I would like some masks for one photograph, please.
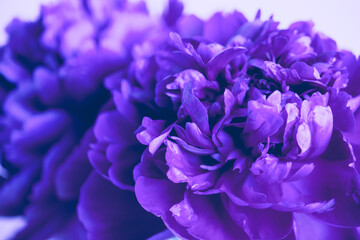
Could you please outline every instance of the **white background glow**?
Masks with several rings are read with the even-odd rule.
[[[346,49],[353,51],[358,55],[360,54],[360,0],[256,0],[183,0],[186,13],[194,13],[203,18],[207,18],[213,13],[217,11],[222,11],[231,12],[236,9],[242,12],[250,19],[254,17],[258,9],[262,10],[262,19],[265,19],[274,14],[274,18],[281,23],[280,27],[287,27],[290,23],[300,20],[312,20],[315,24],[316,29],[335,39],[340,47]],[[0,0],[0,44],[3,44],[6,40],[4,28],[9,21],[14,17],[18,17],[22,19],[35,19],[39,11],[39,5],[46,3],[53,2],[56,0]],[[161,13],[161,9],[167,4],[167,0],[147,0],[151,13]],[[129,0],[133,2],[139,0]]]

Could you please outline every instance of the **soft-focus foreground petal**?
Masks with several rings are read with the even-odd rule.
[[[98,174],[94,172],[89,177],[83,186],[80,194],[78,210],[79,217],[88,233],[88,239],[143,239],[161,231],[163,228],[161,221],[149,213],[143,210],[137,201],[133,192],[121,190],[117,188]]]
[[[353,240],[360,239],[357,229],[353,228],[349,228],[337,227],[329,224],[320,220],[318,220],[311,216],[305,214],[299,213],[294,213],[295,226],[296,238],[298,240],[315,239],[320,240],[331,240],[346,239]]]

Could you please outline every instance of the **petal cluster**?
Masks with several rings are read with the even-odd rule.
[[[181,239],[320,239],[359,239],[360,215],[360,165],[356,160],[360,158],[360,60],[351,52],[338,49],[335,40],[313,30],[313,22],[297,22],[282,30],[273,18],[261,20],[260,10],[253,21],[236,11],[230,14],[216,13],[207,20],[182,13],[184,6],[178,0],[170,0],[162,16],[150,16],[143,2],[134,4],[116,0],[97,1],[63,0],[56,4],[43,7],[39,19],[34,22],[13,21],[7,28],[9,40],[0,50],[0,129],[1,162],[0,167],[0,215],[26,215],[27,225],[16,235],[15,239],[45,239],[50,237],[68,239],[145,239],[155,234],[151,239],[164,239],[174,236]]]
[[[192,37],[171,33],[169,37],[176,49],[166,54],[177,55],[181,62],[174,64],[170,58],[168,64],[173,72],[163,68],[164,63],[159,64],[159,73],[169,72],[164,78],[156,78],[155,102],[157,106],[172,110],[177,119],[145,116],[136,136],[140,143],[148,146],[134,171],[136,195],[141,205],[147,210],[162,218],[168,228],[181,238],[190,239],[306,239],[306,233],[315,233],[321,229],[315,239],[328,239],[331,233],[338,238],[359,238],[355,227],[359,226],[359,176],[355,166],[356,154],[353,146],[358,135],[354,134],[355,122],[354,113],[358,107],[358,94],[350,91],[348,85],[360,79],[353,71],[359,67],[356,58],[349,52],[338,50],[333,40],[312,30],[312,23],[298,22],[283,30],[277,29],[278,24],[271,19],[263,22],[258,15],[254,21],[248,21],[243,17],[238,21],[239,13],[231,15],[218,14],[204,22],[202,32]],[[215,32],[226,27],[231,18],[237,30],[223,39],[214,39],[206,33],[211,30]]]

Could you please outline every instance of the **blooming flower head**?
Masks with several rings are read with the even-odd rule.
[[[182,14],[183,5],[176,0],[171,0],[161,17],[149,16],[144,3],[133,4],[116,0],[96,1],[64,0],[56,4],[43,6],[39,20],[32,22],[13,21],[8,27],[9,41],[0,51],[0,102],[3,107],[0,113],[0,144],[2,157],[0,167],[0,215],[25,214],[28,224],[15,237],[21,239],[69,238],[84,239],[144,239],[167,228],[173,233],[166,231],[150,239],[161,239],[173,235],[185,239],[358,239],[360,222],[359,164],[355,159],[360,157],[359,111],[360,101],[360,61],[350,52],[338,49],[335,41],[313,30],[312,22],[297,22],[282,30],[272,18],[262,22],[259,12],[251,22],[238,12],[229,14],[217,13],[205,21],[193,15]]]
[[[190,239],[350,239],[359,237],[356,228],[360,224],[359,201],[359,177],[354,165],[355,159],[352,145],[347,136],[355,127],[354,113],[357,99],[346,92],[350,71],[349,59],[354,58],[351,53],[338,50],[333,40],[312,30],[312,22],[298,22],[283,30],[277,28],[278,24],[271,19],[263,22],[258,14],[254,21],[247,21],[240,13],[228,15],[215,14],[210,20],[203,22],[199,35],[184,39],[176,33],[171,33],[170,38],[176,50],[167,50],[167,56],[178,56],[176,66],[169,57],[159,65],[155,96],[156,105],[172,110],[176,118],[143,117],[142,125],[137,131],[137,139],[148,147],[143,153],[141,162],[134,170],[136,196],[144,208],[162,218],[167,227],[181,238]],[[230,34],[219,34],[230,22],[234,24]],[[154,55],[165,55],[160,51]]]

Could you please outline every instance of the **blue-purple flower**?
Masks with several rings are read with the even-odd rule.
[[[9,35],[9,42],[3,48],[1,54],[0,70],[6,96],[4,100],[1,123],[4,127],[4,144],[1,138],[3,154],[1,165],[6,173],[1,182],[0,195],[3,199],[0,204],[0,214],[5,215],[25,214],[28,225],[16,235],[15,239],[43,239],[51,237],[64,239],[117,239],[121,232],[126,231],[124,239],[145,238],[163,229],[163,224],[149,213],[143,210],[137,202],[134,194],[120,190],[94,172],[87,156],[90,143],[95,141],[93,127],[98,114],[113,107],[109,92],[104,86],[104,78],[121,70],[126,71],[132,58],[132,49],[135,43],[140,42],[142,38],[163,28],[158,21],[149,16],[143,3],[135,4],[108,0],[110,1],[63,1],[58,4],[43,7],[40,18],[35,22],[23,22],[15,19],[7,28]],[[130,227],[136,224],[144,225],[141,229]],[[102,223],[92,224],[100,219]],[[116,230],[116,235],[110,230]]]
[[[39,19],[33,23],[14,20],[7,28],[10,40],[0,51],[0,129],[1,164],[0,173],[0,215],[26,215],[27,225],[14,237],[18,239],[147,239],[164,239],[174,236],[186,239],[359,239],[360,213],[360,164],[356,161],[360,156],[360,61],[350,52],[338,49],[335,41],[313,30],[313,22],[297,22],[282,30],[272,18],[262,22],[259,12],[251,22],[238,12],[229,14],[217,13],[207,20],[182,13],[183,5],[176,0],[171,0],[161,17],[148,15],[144,2],[134,4],[116,0],[96,1],[64,0],[56,4],[44,6]]]
[[[272,19],[262,22],[258,15],[254,21],[239,21],[232,35],[225,39],[217,40],[205,35],[206,31],[201,35],[189,39],[172,32],[170,37],[177,49],[167,54],[182,56],[181,67],[176,68],[162,79],[157,79],[155,102],[172,109],[177,119],[144,117],[142,125],[137,131],[137,140],[148,146],[142,156],[141,162],[134,170],[136,196],[144,208],[162,218],[167,227],[177,236],[187,239],[358,239],[356,227],[360,225],[359,190],[359,176],[355,166],[355,157],[352,144],[346,134],[354,131],[355,123],[354,112],[358,108],[353,103],[359,100],[345,91],[351,74],[354,82],[359,76],[353,73],[348,59],[352,57],[351,53],[338,50],[334,41],[321,34],[312,32],[312,23],[302,22],[295,23],[285,30],[280,30]],[[227,20],[237,18],[235,14],[230,17],[216,15],[203,25],[212,22],[214,32],[226,28]],[[166,65],[162,63],[159,70],[160,75]]]

